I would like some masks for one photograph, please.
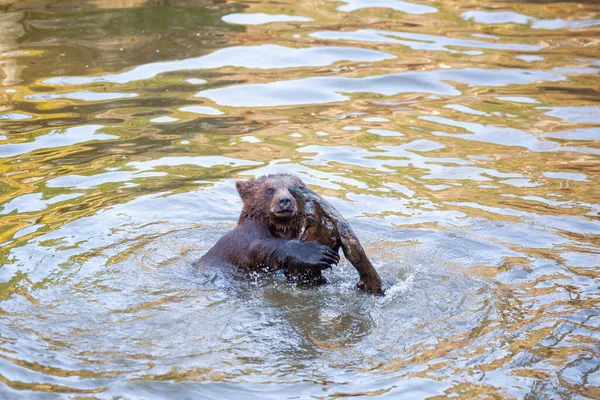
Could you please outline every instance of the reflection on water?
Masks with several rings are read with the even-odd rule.
[[[456,51],[451,47],[475,48],[523,51],[531,50],[534,51],[541,49],[539,46],[516,43],[498,43],[475,40],[451,38],[440,36],[417,34],[409,32],[393,32],[377,30],[370,30],[362,29],[354,32],[324,31],[310,34],[311,37],[330,40],[344,40],[388,43],[401,44],[414,50],[433,51],[446,51],[450,52],[474,55],[479,55],[483,52],[470,50],[466,51]]]
[[[255,2],[116,0],[8,2],[0,4],[0,256],[0,395],[7,398],[83,397],[88,398],[331,398],[362,395],[390,398],[463,397],[599,398],[600,203],[598,199],[600,138],[598,8],[591,2],[537,2],[468,4],[455,1],[348,0],[325,2]],[[351,221],[378,270],[391,287],[383,299],[355,292],[356,272],[345,262],[326,274],[330,284],[315,289],[298,289],[278,275],[238,281],[217,271],[192,272],[191,264],[234,224],[242,205],[233,187],[236,179],[274,172],[295,173],[317,190]]]
[[[385,53],[362,49],[338,47],[333,47],[297,49],[267,44],[258,46],[236,46],[214,51],[210,54],[202,57],[175,61],[152,63],[137,67],[124,73],[107,75],[94,78],[85,77],[55,78],[48,79],[44,82],[49,84],[68,85],[80,85],[98,82],[128,83],[132,81],[150,79],[162,73],[186,70],[207,69],[216,69],[231,66],[253,69],[265,69],[328,66],[339,60],[362,61],[379,61],[394,57]]]

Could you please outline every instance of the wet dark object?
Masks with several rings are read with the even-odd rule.
[[[289,280],[305,283],[326,283],[320,271],[339,263],[339,254],[328,245],[315,240],[298,240],[305,220],[288,188],[293,185],[304,185],[300,178],[287,174],[275,174],[236,182],[236,187],[244,204],[237,226],[218,240],[216,244],[194,265],[196,269],[203,268],[223,268],[232,267],[238,270],[249,272],[284,270]]]
[[[369,293],[376,294],[384,294],[385,286],[366,254],[356,235],[348,223],[340,213],[323,198],[307,187],[299,185],[293,185],[288,188],[294,196],[305,216],[305,228],[299,239],[303,241],[318,241],[330,247],[337,252],[341,246],[345,256],[352,264],[359,274],[360,278],[357,287]]]

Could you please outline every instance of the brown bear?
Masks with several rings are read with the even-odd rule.
[[[296,201],[289,191],[291,185],[306,186],[299,178],[288,174],[273,174],[254,179],[236,181],[236,188],[243,201],[243,208],[236,227],[219,239],[209,251],[195,263],[195,268],[210,267],[234,267],[246,272],[284,270],[289,279],[304,281],[310,280],[314,283],[325,283],[320,271],[339,263],[339,254],[328,246],[317,241],[299,241],[305,222],[305,218]]]

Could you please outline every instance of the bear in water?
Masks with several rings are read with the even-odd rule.
[[[288,174],[273,174],[254,179],[236,181],[236,188],[243,201],[243,208],[236,227],[217,241],[215,245],[195,264],[195,268],[210,267],[233,267],[246,272],[284,270],[289,279],[307,283],[325,284],[321,271],[339,263],[339,253],[318,241],[299,241],[305,222],[305,218],[296,201],[289,191],[290,186],[295,185],[302,187],[306,185],[298,178]]]

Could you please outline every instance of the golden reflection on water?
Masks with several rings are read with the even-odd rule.
[[[257,398],[368,396],[548,398],[600,397],[598,313],[600,127],[598,38],[600,9],[592,2],[542,3],[377,0],[280,2],[164,1],[8,1],[0,4],[0,314],[0,393],[9,398],[34,398],[46,393],[82,393],[89,397],[139,396],[151,398],[164,389],[179,397],[215,396]],[[352,290],[356,278],[346,264],[331,273],[327,287],[307,291],[295,289],[278,278],[235,283],[218,276],[193,276],[189,265],[235,222],[240,206],[234,188],[235,179],[271,172],[294,172],[328,198],[350,220],[391,289],[385,299],[364,298]]]

